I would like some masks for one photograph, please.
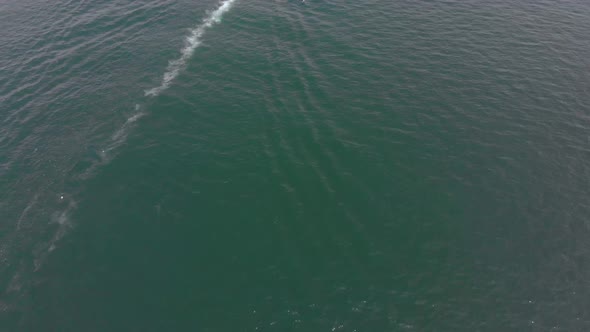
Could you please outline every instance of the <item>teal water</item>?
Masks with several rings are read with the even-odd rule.
[[[0,331],[588,331],[590,327],[590,147],[590,2],[574,0],[540,1],[272,0],[176,0],[7,0],[0,4]]]

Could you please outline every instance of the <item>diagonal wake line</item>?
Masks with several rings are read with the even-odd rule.
[[[178,59],[170,61],[164,74],[160,85],[145,92],[145,96],[154,97],[165,91],[184,68],[192,56],[196,48],[200,46],[202,37],[207,29],[220,22],[223,15],[228,12],[237,0],[224,0],[219,3],[218,8],[208,14],[201,24],[190,30],[189,34],[186,38],[184,48],[181,49],[181,55]],[[120,128],[113,134],[109,143],[98,152],[99,158],[88,166],[78,174],[73,177],[79,181],[89,178],[100,166],[110,163],[113,157],[112,152],[126,142],[129,131],[133,128],[136,121],[147,114],[143,109],[142,104],[135,104],[135,111]],[[77,205],[73,197],[68,197],[69,205],[62,211],[56,213],[53,219],[59,225],[57,230],[53,237],[48,244],[48,250],[37,255],[35,259],[35,269],[38,269],[43,263],[47,255],[56,248],[56,244],[65,236],[74,225],[70,222],[69,217],[72,211],[76,209]],[[20,218],[23,219],[27,214],[29,208],[26,208]],[[20,227],[22,220],[19,220],[17,227]],[[65,199],[62,193],[60,200]],[[35,198],[31,204],[35,203]]]
[[[201,39],[207,29],[220,22],[224,14],[229,11],[237,0],[225,0],[220,3],[218,8],[210,13],[203,21],[200,25],[190,30],[190,34],[185,38],[185,46],[181,51],[181,55],[178,59],[172,60],[169,63],[167,69],[162,78],[161,84],[157,87],[145,91],[145,96],[150,96],[155,97],[168,88],[173,81],[186,66],[187,62],[192,56],[196,48],[200,46],[202,41]]]
[[[145,97],[155,97],[168,88],[186,66],[195,51],[201,44],[201,40],[207,29],[212,27],[220,22],[224,14],[228,12],[238,0],[222,0],[216,9],[208,14],[199,25],[191,29],[185,40],[185,44],[178,59],[170,61],[159,86],[145,91]],[[55,224],[57,228],[51,238],[43,244],[46,250],[35,250],[31,272],[38,271],[44,264],[51,253],[56,249],[58,244],[76,225],[70,218],[72,213],[77,209],[78,203],[76,199],[77,191],[68,194],[65,190],[58,194],[57,200],[66,206],[56,210],[50,217],[50,223]],[[84,181],[94,174],[98,168],[109,163],[114,157],[113,151],[126,142],[128,134],[134,127],[138,119],[148,114],[141,103],[136,103],[134,112],[119,129],[112,136],[105,146],[97,152],[98,157],[83,168],[68,176],[68,181],[75,183]],[[26,221],[34,206],[39,204],[39,193],[37,193],[22,212],[16,224],[16,232],[21,235],[25,227],[32,227]],[[23,271],[19,270],[12,278],[9,287],[9,291],[17,291],[22,292],[25,286],[28,290],[30,285],[26,284],[21,280]],[[0,243],[0,260],[6,256],[5,243]],[[13,304],[3,303],[0,299],[0,313]],[[5,271],[0,263],[0,273]],[[24,267],[29,264],[19,264]],[[20,235],[14,235],[16,239]]]

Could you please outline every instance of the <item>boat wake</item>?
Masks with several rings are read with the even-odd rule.
[[[223,15],[228,12],[237,0],[226,0],[221,2],[218,8],[208,13],[207,17],[196,28],[192,29],[187,37],[179,58],[170,62],[160,85],[145,92],[145,96],[153,97],[158,95],[167,88],[179,74],[201,42],[202,37],[207,29],[220,22]],[[120,128],[114,132],[110,139],[102,148],[95,151],[90,161],[84,160],[79,163],[83,166],[76,167],[69,179],[74,182],[83,181],[93,176],[99,168],[111,162],[120,146],[125,143],[130,132],[136,125],[137,120],[147,115],[144,104],[137,103],[134,110]],[[37,270],[45,260],[46,256],[55,249],[57,244],[75,225],[69,221],[70,214],[76,209],[77,203],[74,199],[76,195],[72,192],[67,194],[59,193],[58,201],[63,203],[67,201],[64,209],[55,213],[51,222],[57,225],[57,231],[47,245],[47,251],[38,255],[35,264]],[[29,212],[27,208],[22,214],[21,219]],[[19,229],[23,220],[18,221]]]
[[[218,8],[210,13],[203,21],[200,25],[190,30],[190,34],[185,38],[185,45],[181,52],[181,56],[177,59],[170,61],[167,69],[163,76],[160,86],[145,91],[145,96],[150,96],[154,97],[158,95],[163,91],[167,89],[174,80],[185,67],[188,61],[192,56],[197,48],[201,45],[202,37],[205,33],[207,29],[220,22],[224,14],[229,11],[237,0],[226,0],[221,2]]]
[[[0,246],[0,279],[0,290],[11,299],[0,298],[0,318],[5,312],[18,313],[34,281],[32,274],[40,270],[45,264],[48,258],[76,225],[72,218],[80,200],[79,194],[83,187],[83,183],[96,174],[100,168],[108,164],[115,158],[120,147],[126,143],[130,134],[138,124],[138,120],[150,114],[146,108],[149,103],[144,100],[137,102],[124,121],[100,147],[89,147],[87,154],[75,163],[66,176],[62,190],[58,191],[44,187],[39,189],[32,197],[17,217],[12,234],[3,237]],[[224,14],[230,10],[237,0],[222,0],[215,10],[209,12],[199,25],[190,30],[178,59],[170,61],[159,86],[145,91],[145,97],[155,97],[168,88],[184,68],[196,49],[200,46],[202,38],[207,30],[220,22]],[[13,255],[17,250],[21,252],[31,251],[32,257],[19,258]],[[39,243],[33,243],[33,232],[42,238]],[[7,166],[0,164],[0,173]],[[40,228],[34,226],[43,224]]]
[[[179,74],[193,54],[195,50],[201,43],[201,39],[207,29],[220,22],[224,14],[228,12],[237,0],[226,0],[221,2],[218,8],[210,12],[200,25],[190,31],[190,33],[186,38],[185,45],[181,52],[181,56],[177,59],[170,62],[166,71],[163,76],[160,86],[151,89],[145,92],[146,96],[154,97],[158,95],[163,91],[168,88],[173,81]],[[92,162],[80,173],[76,175],[77,179],[82,180],[86,179],[96,172],[96,169],[108,163],[113,159],[115,150],[125,143],[130,130],[135,126],[135,122],[147,114],[142,104],[137,103],[133,113],[127,120],[112,136],[110,141],[101,149],[97,152],[98,158]],[[50,241],[49,252],[53,250],[57,242],[64,236],[67,229],[72,227],[71,223],[62,221],[66,220],[71,211],[75,208],[76,204],[73,200],[59,216],[58,229],[56,236]]]

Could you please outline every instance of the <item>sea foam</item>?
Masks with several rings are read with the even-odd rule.
[[[169,62],[167,69],[162,78],[161,84],[157,87],[145,91],[146,96],[158,96],[162,91],[166,90],[184,68],[196,49],[201,45],[203,36],[208,28],[209,28],[220,22],[224,14],[229,11],[237,0],[225,0],[220,3],[219,7],[215,10],[210,12],[206,18],[196,27],[190,30],[190,34],[186,37],[184,47],[179,58]]]

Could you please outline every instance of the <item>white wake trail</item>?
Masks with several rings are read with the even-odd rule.
[[[163,91],[167,89],[180,72],[186,66],[187,62],[192,56],[196,48],[198,48],[201,44],[201,39],[207,29],[220,22],[224,14],[229,11],[237,0],[226,0],[221,2],[219,7],[207,16],[200,25],[190,30],[190,34],[185,38],[185,46],[181,51],[181,55],[178,59],[170,61],[166,71],[163,76],[160,86],[145,91],[145,96],[157,96]]]

